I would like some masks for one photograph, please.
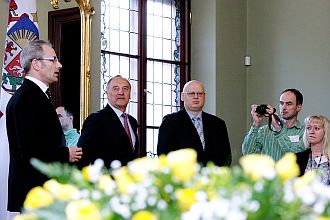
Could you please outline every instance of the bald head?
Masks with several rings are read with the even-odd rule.
[[[204,85],[200,82],[196,80],[193,80],[186,83],[183,88],[183,92],[181,94],[181,99],[184,103],[185,109],[196,115],[200,112],[201,112],[205,103],[205,92]]]

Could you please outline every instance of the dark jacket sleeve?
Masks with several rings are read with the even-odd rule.
[[[86,119],[83,124],[82,130],[81,131],[81,135],[77,144],[77,146],[82,148],[83,152],[83,155],[81,159],[77,164],[79,168],[81,168],[88,165],[93,162],[93,158],[95,158],[94,153],[100,144],[99,141],[97,138],[101,131],[102,133],[102,129],[100,129],[100,121],[98,116],[94,113],[89,116]]]
[[[298,176],[302,176],[305,172],[306,167],[308,162],[309,157],[311,153],[311,149],[309,147],[307,150],[297,153],[296,152],[297,159],[297,163],[299,167],[300,171],[300,175]]]
[[[176,145],[174,137],[175,137],[175,123],[173,120],[170,116],[171,115],[168,115],[164,117],[161,125],[159,129],[158,137],[157,154],[157,155],[166,154],[174,150]]]
[[[231,166],[232,158],[230,145],[227,128],[225,122],[221,119],[213,115],[208,114],[203,117],[203,124],[205,118],[204,133],[206,141],[206,147],[205,156],[208,161],[212,161],[218,166]]]

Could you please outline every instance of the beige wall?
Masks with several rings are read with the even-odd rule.
[[[298,89],[304,94],[304,106],[299,118],[302,120],[307,116],[311,114],[323,114],[330,118],[329,86],[330,84],[330,67],[329,63],[330,59],[330,0],[316,0],[312,1],[308,0],[248,0],[248,52],[252,57],[252,64],[247,73],[247,88],[248,93],[247,100],[247,108],[253,103],[268,103],[278,106],[279,95],[281,91],[289,87],[293,87]],[[247,125],[250,126],[249,116]],[[245,114],[249,115],[248,110]]]
[[[217,6],[216,4],[217,14],[216,24],[217,29],[216,48],[217,57],[216,62],[216,70],[217,68],[216,79],[217,115],[224,119],[226,122],[230,140],[233,157],[233,162],[237,163],[238,159],[241,155],[241,147],[242,139],[246,132],[245,127],[243,122],[246,120],[245,110],[246,98],[246,68],[244,65],[244,57],[246,54],[246,4],[247,0],[217,0]]]
[[[243,62],[244,57],[246,53],[246,0],[207,0],[203,1],[197,0],[192,0],[192,60],[191,64],[192,74],[192,78],[202,81],[206,87],[207,95],[206,104],[204,110],[217,116],[225,120],[229,135],[232,151],[234,163],[237,163],[238,159],[241,155],[241,148],[242,138],[246,133],[245,125],[246,117],[245,113],[246,97],[246,69]]]

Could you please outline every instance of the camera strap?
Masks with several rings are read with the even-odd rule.
[[[275,111],[270,115],[269,114],[268,126],[271,131],[276,132],[278,132],[273,129],[272,128],[272,117],[270,116],[275,116],[274,117],[279,125],[280,125],[281,129],[283,127],[283,123],[282,122],[278,116],[274,114],[275,112]]]

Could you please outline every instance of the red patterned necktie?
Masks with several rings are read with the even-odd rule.
[[[128,119],[128,115],[125,113],[123,113],[122,116],[124,119],[124,128],[129,138],[131,146],[132,146],[133,151],[134,151],[134,147],[133,145],[131,133],[129,128]]]

